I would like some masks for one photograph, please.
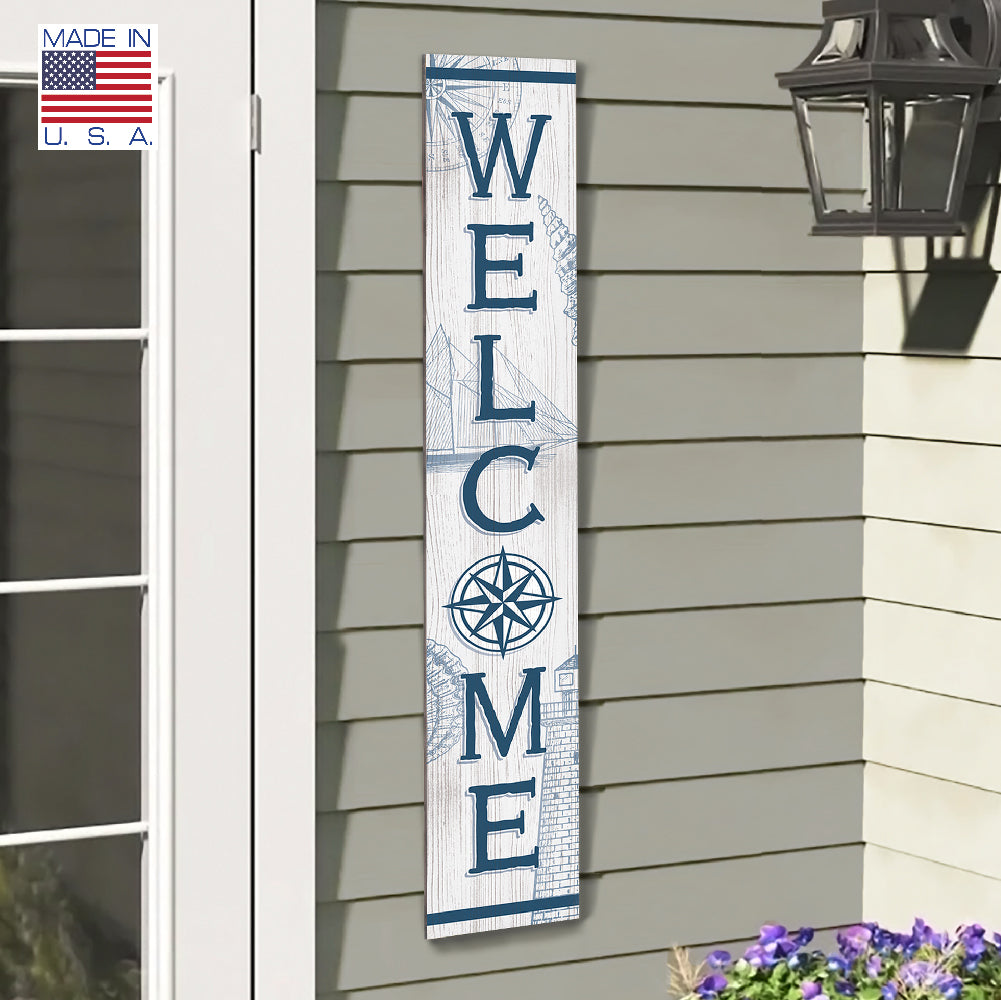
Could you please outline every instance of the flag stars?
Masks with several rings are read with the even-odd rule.
[[[68,90],[96,90],[97,53],[92,51],[79,52],[59,51],[42,51],[42,74],[41,89],[57,91]]]

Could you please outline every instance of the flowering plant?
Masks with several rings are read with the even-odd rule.
[[[671,971],[677,995],[684,1000],[843,1000],[1001,1000],[1001,934],[989,934],[978,924],[959,927],[954,935],[935,931],[919,917],[908,934],[896,934],[872,922],[849,927],[837,932],[837,951],[829,955],[820,950],[807,950],[815,932],[807,927],[791,933],[781,925],[763,925],[758,941],[734,961],[728,951],[713,951],[701,966],[693,968],[684,954],[677,954]]]

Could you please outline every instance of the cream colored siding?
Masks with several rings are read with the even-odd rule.
[[[661,996],[667,947],[740,941],[770,918],[831,928],[859,918],[862,874],[862,250],[859,242],[809,239],[810,214],[790,115],[772,74],[799,61],[814,37],[815,4],[803,0],[598,3],[591,0],[498,3],[318,4],[318,528],[318,988],[322,997],[379,1000],[529,997]],[[428,945],[423,939],[422,366],[420,56],[431,51],[563,56],[579,60],[580,511],[582,806],[582,921],[570,925]],[[825,871],[826,892],[814,892],[816,871]]]
[[[1001,883],[998,879],[989,877],[874,844],[867,844],[865,851],[866,871],[866,908],[890,926],[909,928],[916,915],[924,914],[938,928],[953,929],[964,923],[979,921],[988,926],[998,926],[1001,915]]]
[[[1001,702],[997,649],[1001,633],[1001,591],[998,570],[1001,548],[1001,355],[995,273],[986,263],[978,273],[933,274],[925,241],[907,241],[895,251],[883,241],[872,241],[866,251],[865,326],[864,430],[865,594],[865,840],[864,902],[866,917],[899,920],[918,914],[948,926],[966,919],[997,926],[1001,921],[1001,874],[984,845],[997,842],[1001,789],[994,769]],[[935,290],[941,307],[930,313],[921,296]]]

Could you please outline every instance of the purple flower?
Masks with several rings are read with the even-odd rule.
[[[897,984],[893,982],[889,982],[884,985],[881,990],[881,994],[884,1000],[896,1000],[899,990]]]
[[[766,924],[761,927],[759,940],[760,944],[765,945],[772,943],[787,936],[787,931],[784,926],[775,924]]]
[[[912,937],[919,945],[929,945],[940,951],[949,945],[950,939],[947,932],[937,932],[921,918],[916,918],[913,926]]]
[[[796,942],[787,937],[782,937],[777,940],[765,946],[766,949],[774,953],[775,957],[779,959],[784,958],[794,953],[797,947]]]
[[[719,969],[724,967],[731,962],[731,954],[725,950],[720,949],[712,951],[707,957],[706,962],[710,968]]]
[[[757,968],[774,966],[782,959],[794,953],[797,947],[795,942],[786,936],[786,928],[781,925],[764,925],[761,929],[759,942],[748,948],[745,952],[744,957],[752,966]]]
[[[958,1000],[962,993],[963,989],[963,983],[959,978],[951,975],[944,974],[939,976],[935,984],[938,989],[946,1000]]]
[[[930,985],[938,971],[933,963],[925,961],[912,961],[903,965],[900,969],[900,979],[903,985],[909,988],[915,988],[926,985]]]
[[[849,961],[854,961],[866,950],[872,937],[872,932],[863,925],[855,925],[838,932],[837,939],[841,953]]]
[[[909,988],[930,988],[938,990],[947,1000],[958,1000],[962,992],[963,985],[961,980],[950,972],[944,970],[933,962],[923,961],[912,961],[902,966],[900,970],[900,978],[902,983]]]
[[[793,937],[793,939],[798,947],[802,947],[808,944],[813,940],[814,934],[813,928],[805,927],[801,927]]]
[[[724,975],[717,973],[705,978],[697,988],[696,991],[703,1000],[707,1000],[714,997],[728,986],[728,981]]]
[[[877,927],[872,927],[872,942],[874,947],[882,954],[886,954],[893,950],[898,944],[900,940],[897,935],[890,931]]]
[[[839,972],[843,974],[847,974],[849,970],[849,964],[842,956],[832,955],[827,958],[827,968],[831,971]]]
[[[879,955],[874,954],[869,956],[865,964],[865,970],[867,975],[871,978],[875,978],[881,970],[882,966],[882,961]]]
[[[835,983],[835,991],[844,996],[854,996],[856,992],[855,987],[849,982],[842,980],[840,980]]]
[[[986,933],[983,927],[977,924],[961,927],[958,933],[958,938],[963,947],[968,958],[978,958],[982,956],[987,946],[984,938]]]
[[[801,983],[801,989],[804,1000],[813,1000],[821,994],[822,990],[820,983],[812,981]]]

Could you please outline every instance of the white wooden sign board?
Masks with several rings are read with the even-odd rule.
[[[579,915],[577,596],[576,208],[575,67],[574,61],[435,54],[426,57],[424,113],[426,457],[426,926],[429,939],[575,918]]]

